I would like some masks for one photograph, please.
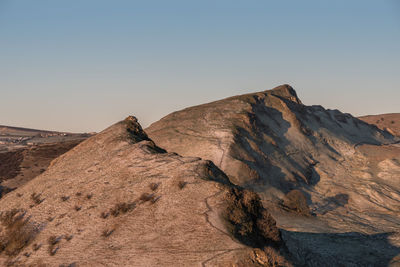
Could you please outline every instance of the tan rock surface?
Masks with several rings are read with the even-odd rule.
[[[235,263],[244,266],[259,266],[268,264],[268,251],[252,248],[279,243],[279,236],[273,220],[259,204],[257,196],[230,184],[225,174],[210,162],[191,157],[182,157],[174,153],[166,153],[152,142],[132,117],[116,124],[83,142],[52,162],[47,171],[4,197],[0,201],[2,219],[8,210],[23,209],[36,231],[31,231],[32,237],[19,251],[9,245],[0,256],[1,264],[12,263],[18,266],[57,266],[75,264],[79,266],[228,266]],[[234,205],[238,218],[247,219],[232,226],[244,235],[236,240],[228,229],[230,224],[223,219],[228,207]],[[2,239],[7,232],[3,219]],[[254,234],[266,230],[268,234]],[[269,226],[262,230],[258,225]],[[272,239],[261,239],[265,236]]]
[[[262,197],[265,206],[276,208],[273,214],[284,234],[283,237],[290,251],[297,256],[298,260],[310,266],[335,266],[339,265],[352,266],[383,266],[400,264],[400,186],[398,172],[400,157],[399,138],[338,110],[327,110],[320,106],[304,106],[293,89],[286,84],[273,89],[257,93],[237,96],[175,112],[148,127],[146,131],[157,144],[169,151],[173,151],[185,156],[196,156],[211,160],[227,174],[232,182],[254,190]],[[313,215],[309,217],[300,216],[280,209],[280,204],[285,194],[294,189],[304,192]]]

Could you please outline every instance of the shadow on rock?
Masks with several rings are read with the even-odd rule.
[[[317,233],[295,232],[281,230],[282,238],[290,253],[300,265],[310,266],[386,266],[400,264],[400,259],[395,260],[400,254],[400,248],[391,244],[389,238],[393,233],[383,233],[368,235],[355,232],[341,233]]]
[[[315,208],[315,213],[324,215],[325,214],[336,209],[340,207],[344,207],[348,203],[349,199],[349,195],[347,194],[338,194],[332,197],[328,197],[323,200],[322,203],[318,203],[316,207]]]

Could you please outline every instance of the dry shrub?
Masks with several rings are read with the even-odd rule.
[[[281,241],[280,234],[275,221],[266,209],[263,208],[260,199],[256,193],[247,190],[243,190],[237,187],[234,187],[229,190],[225,197],[227,201],[227,208],[224,215],[226,220],[228,229],[236,239],[249,246],[256,247],[263,247],[270,244],[278,247]]]
[[[59,248],[59,246],[56,246],[61,240],[64,237],[62,236],[58,236],[52,235],[54,236],[50,236],[48,240],[49,248],[48,247],[49,255],[54,256],[58,250]]]
[[[120,214],[123,214],[133,210],[136,206],[136,202],[127,203],[123,202],[121,203],[117,203],[114,207],[110,209],[110,214],[116,217]],[[103,217],[103,214],[102,215]]]
[[[155,195],[154,194],[144,193],[139,197],[139,200],[142,200],[140,201],[145,202],[153,200],[155,197]]]
[[[152,191],[158,190],[157,189],[159,186],[159,184],[157,183],[151,183],[149,186]]]
[[[103,211],[100,216],[101,218],[105,219],[111,214],[109,212],[105,212]]]
[[[91,193],[86,195],[87,199],[91,199],[93,196],[93,194]]]
[[[35,243],[34,245],[33,243],[33,247],[32,247],[34,251],[36,251],[40,249],[42,245],[40,244]]]
[[[44,199],[39,198],[41,197],[41,194],[32,193],[31,196],[31,198],[34,203],[34,204],[38,205],[43,202]]]
[[[284,207],[290,210],[306,216],[310,215],[310,211],[309,207],[307,203],[307,200],[304,194],[300,191],[296,189],[291,191],[284,196],[283,201],[282,203]]]
[[[76,205],[75,204],[74,208],[76,211],[80,211],[82,208],[82,206]]]
[[[103,237],[107,237],[111,235],[115,230],[116,229],[105,229],[104,231],[103,229],[102,235]]]
[[[181,190],[185,187],[187,183],[183,181],[179,181],[178,184],[179,189],[181,189]]]
[[[26,213],[24,210],[16,209],[12,209],[12,210],[1,213],[0,217],[0,221],[3,227],[2,233],[0,237],[0,252],[4,251],[7,255],[12,256],[16,255],[27,246],[28,246],[35,237],[38,232],[37,226],[30,221],[30,217],[25,217]]]
[[[64,202],[68,200],[69,200],[70,197],[68,196],[61,196],[61,200]]]
[[[159,196],[157,197],[153,197],[150,201],[151,204],[155,204],[161,197]]]

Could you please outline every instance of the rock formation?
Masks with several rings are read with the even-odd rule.
[[[338,110],[327,110],[320,106],[307,106],[302,104],[293,88],[288,85],[283,85],[273,89],[256,93],[237,96],[175,112],[154,123],[146,129],[151,139],[166,150],[176,152],[184,156],[195,156],[212,161],[227,174],[232,183],[254,190],[260,195],[265,206],[274,207],[273,216],[284,233],[283,237],[292,253],[296,255],[299,261],[308,262],[308,257],[313,257],[313,266],[361,265],[390,264],[399,263],[400,243],[399,231],[400,219],[400,147],[396,144],[400,139],[387,132]],[[284,207],[286,194],[295,189],[306,197],[311,216],[290,212],[290,207]],[[375,246],[373,250],[365,248],[361,243]],[[341,239],[340,244],[331,241],[336,238]],[[375,248],[380,251],[379,255],[375,252]]]
[[[243,266],[269,266],[273,264],[292,265],[278,254],[285,251],[273,218],[262,205],[257,195],[232,184],[224,173],[211,162],[194,157],[182,157],[175,153],[168,153],[156,145],[144,132],[133,116],[112,126],[95,136],[88,139],[53,161],[47,171],[24,185],[4,196],[0,201],[0,222],[2,230],[0,234],[0,264],[20,266],[113,266],[226,266],[232,264]]]

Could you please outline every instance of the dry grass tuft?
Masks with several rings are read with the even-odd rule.
[[[145,202],[153,200],[155,197],[155,195],[154,194],[144,193],[139,197],[139,199],[140,201]]]
[[[32,223],[30,221],[30,217],[25,217],[26,213],[24,210],[16,209],[12,209],[12,210],[1,213],[0,217],[0,221],[3,228],[1,232],[0,239],[0,252],[4,251],[8,256],[14,256],[16,255],[33,241],[38,231],[37,227]]]
[[[64,202],[68,200],[69,200],[70,197],[68,196],[61,196],[61,200]]]
[[[34,243],[32,247],[34,251],[36,251],[40,249],[42,245],[40,244],[35,243],[35,245]]]
[[[101,236],[104,237],[108,237],[116,230],[114,229],[107,229],[103,230],[103,231]]]
[[[105,219],[111,214],[109,212],[105,212],[103,211],[100,216],[101,218]]]
[[[40,198],[41,196],[41,194],[32,193],[31,196],[31,198],[34,203],[34,204],[38,205],[44,201],[45,200]]]
[[[178,184],[179,189],[181,189],[181,190],[186,186],[187,182],[181,181],[179,181]]]
[[[110,214],[116,217],[121,214],[123,214],[133,210],[136,206],[136,202],[127,203],[125,202],[120,202],[122,203],[117,203],[114,207],[110,209]]]
[[[48,238],[49,250],[49,255],[54,256],[57,252],[59,250],[59,246],[56,246],[61,240],[64,237],[62,236],[58,236],[53,235]]]
[[[158,189],[159,185],[159,183],[151,183],[149,186],[152,191],[154,191]]]

